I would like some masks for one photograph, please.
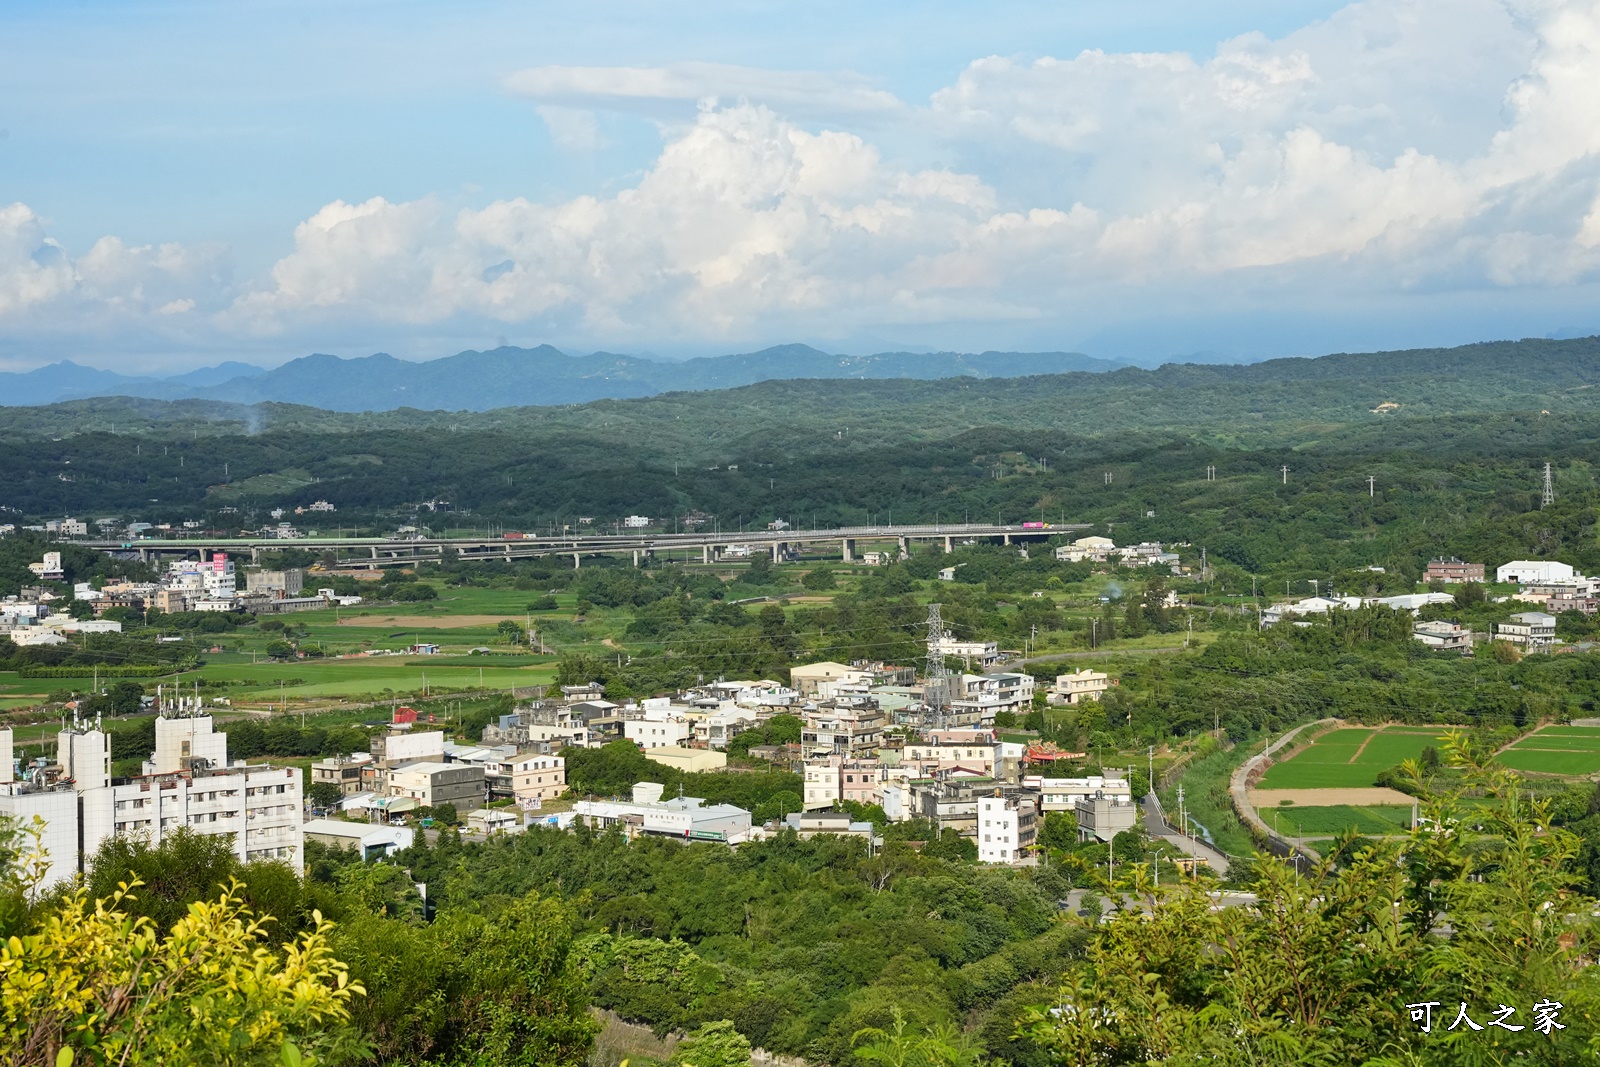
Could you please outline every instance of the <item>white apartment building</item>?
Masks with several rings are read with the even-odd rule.
[[[730,844],[740,843],[748,839],[751,826],[750,812],[729,804],[706,804],[702,798],[676,797],[665,801],[661,799],[664,788],[661,784],[641,782],[634,785],[631,801],[580,801],[574,804],[574,820],[599,829],[618,826],[630,837],[645,835],[670,837],[685,841],[718,841]]]
[[[1001,711],[1025,714],[1031,707],[1036,684],[1032,675],[1016,672],[993,672],[982,675],[963,674],[959,679],[960,693],[952,702],[952,709],[959,714],[966,713],[966,717],[975,717],[978,721],[992,723],[996,714]]]
[[[1091,535],[1077,539],[1070,545],[1064,545],[1057,548],[1054,553],[1056,560],[1066,562],[1081,562],[1085,560],[1106,562],[1117,547],[1112,539],[1104,537]]]
[[[830,758],[808,761],[804,767],[804,791],[803,806],[806,811],[829,808],[835,806],[841,798],[840,759]]]
[[[651,698],[642,702],[639,717],[626,719],[623,723],[623,736],[643,749],[680,746],[694,737],[694,726],[685,713],[687,709],[673,706],[667,698]]]
[[[1546,649],[1555,644],[1555,616],[1540,612],[1524,612],[1512,615],[1507,622],[1496,624],[1495,635],[1497,639],[1526,647],[1530,650]]]
[[[1039,795],[1040,811],[1074,811],[1078,803],[1098,796],[1111,798],[1122,803],[1132,804],[1131,786],[1127,778],[1111,778],[1103,776],[1094,776],[1075,778],[1057,778],[1038,775],[1028,775],[1021,780],[1024,788]]]
[[[965,640],[946,633],[932,644],[932,651],[946,657],[962,659],[969,667],[974,664],[987,667],[997,662],[1000,658],[997,642],[989,642]]]
[[[1074,673],[1057,676],[1055,683],[1047,692],[1046,701],[1052,705],[1067,705],[1076,704],[1084,700],[1098,700],[1113,684],[1112,680],[1104,673],[1084,668]]]
[[[182,711],[168,709],[157,720],[157,750],[140,777],[115,782],[111,779],[109,738],[97,725],[78,721],[58,735],[58,764],[24,782],[14,781],[10,728],[0,728],[0,812],[27,819],[38,813],[47,823],[44,840],[48,863],[47,888],[86,870],[102,843],[110,837],[140,835],[154,845],[180,827],[204,836],[229,836],[234,854],[243,862],[280,861],[300,870],[303,862],[302,777],[298,769],[227,762],[225,734],[215,733],[210,713],[193,708]]]
[[[1033,857],[1032,850],[1037,838],[1038,812],[1032,800],[1014,797],[983,797],[978,800],[977,841],[980,862],[1013,864],[1030,861]]]

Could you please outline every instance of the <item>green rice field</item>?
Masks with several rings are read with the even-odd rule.
[[[1410,807],[1395,805],[1367,806],[1336,805],[1317,807],[1281,806],[1259,811],[1267,825],[1274,825],[1278,832],[1291,836],[1334,835],[1353,828],[1364,834],[1402,834],[1410,825],[1412,811]]]
[[[1496,757],[1499,762],[1513,769],[1539,773],[1579,776],[1600,773],[1600,728],[1551,726],[1537,731],[1524,737]]]
[[[1295,755],[1270,767],[1257,787],[1265,789],[1355,788],[1374,786],[1377,773],[1408,759],[1417,758],[1425,747],[1438,744],[1440,730],[1421,727],[1398,727],[1368,728],[1348,727],[1333,730],[1319,737],[1310,745]]]

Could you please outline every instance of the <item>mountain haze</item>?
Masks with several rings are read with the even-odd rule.
[[[232,362],[170,378],[129,377],[64,362],[20,374],[0,374],[0,401],[9,406],[27,406],[94,397],[122,396],[169,400],[200,399],[249,404],[279,402],[347,412],[391,410],[404,407],[475,412],[510,406],[558,406],[599,400],[647,397],[670,391],[727,389],[774,379],[903,379],[982,378],[1114,370],[1125,364],[1072,353],[884,353],[860,357],[834,355],[803,345],[779,346],[752,353],[667,362],[605,352],[576,357],[544,344],[532,349],[506,347],[458,354],[424,362],[404,361],[384,353],[349,359],[319,353],[299,358],[270,370]]]

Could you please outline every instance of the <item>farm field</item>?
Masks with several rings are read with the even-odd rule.
[[[1348,727],[1332,730],[1293,756],[1270,767],[1257,786],[1263,789],[1361,788],[1375,785],[1377,773],[1408,759],[1418,757],[1426,746],[1437,745],[1440,731],[1432,728],[1394,726],[1373,728]]]
[[[1368,806],[1345,805],[1302,807],[1296,805],[1264,809],[1259,812],[1263,819],[1283,834],[1291,836],[1336,835],[1352,828],[1363,834],[1401,834],[1410,826],[1412,807],[1396,805]]]
[[[1513,769],[1537,773],[1579,776],[1600,773],[1600,728],[1551,726],[1537,731],[1522,738],[1496,756],[1497,761]]]

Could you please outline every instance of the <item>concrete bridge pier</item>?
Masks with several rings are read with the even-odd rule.
[[[581,569],[581,554],[578,552],[574,552],[573,557],[574,569]]]
[[[371,546],[370,551],[371,559],[375,560],[379,558],[379,551],[377,546]]]
[[[910,553],[909,548],[910,541],[908,537],[903,536],[898,538],[899,559],[903,561],[909,558]]]
[[[842,552],[842,558],[844,562],[853,562],[855,549],[855,539],[851,538],[847,538],[841,540]]]
[[[953,552],[953,538],[947,534],[943,539],[943,549],[944,553],[948,554]]]
[[[771,547],[771,559],[773,563],[777,563],[781,562],[784,546],[782,543],[774,542]]]
[[[1003,535],[1003,543],[1005,546],[1009,546],[1012,544],[1012,540],[1011,535],[1008,533]]]
[[[702,545],[702,565],[709,565],[711,561],[711,547],[708,545]]]
[[[637,548],[632,551],[632,563],[633,567],[638,568],[640,564],[641,553]]]

